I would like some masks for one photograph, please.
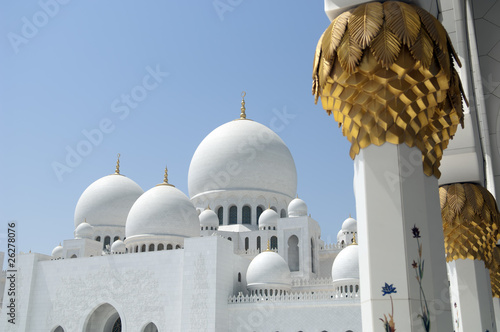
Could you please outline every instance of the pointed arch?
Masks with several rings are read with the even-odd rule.
[[[158,332],[158,329],[156,325],[152,322],[150,322],[150,323],[146,325],[142,331],[143,332]]]
[[[106,332],[114,332],[121,331],[121,318],[118,312],[115,307],[108,303],[105,303],[98,306],[98,307],[91,311],[85,322],[83,330],[85,332],[101,331]]]

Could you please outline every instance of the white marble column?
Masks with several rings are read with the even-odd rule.
[[[363,331],[384,331],[384,314],[389,323],[392,314],[396,331],[453,331],[444,247],[444,241],[438,191],[437,179],[433,176],[426,176],[423,171],[421,159],[422,153],[417,147],[411,148],[404,144],[397,145],[386,143],[381,146],[371,145],[361,150],[354,160],[354,186],[358,227],[360,262],[360,285]],[[426,317],[431,329],[425,329],[421,316]],[[424,271],[423,277],[416,279],[420,269]],[[419,246],[422,248],[420,257]]]
[[[454,331],[458,332],[479,331],[497,332],[493,308],[493,302],[491,292],[491,284],[489,275],[489,271],[485,266],[484,262],[480,260],[462,259],[457,259],[447,263],[449,271],[451,297],[453,316]]]

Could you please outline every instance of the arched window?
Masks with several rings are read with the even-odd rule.
[[[271,206],[271,209],[275,211],[276,212],[277,212],[277,208],[275,206]]]
[[[181,249],[181,246],[180,245],[176,245],[175,249]]]
[[[286,218],[286,210],[285,209],[281,209],[280,216],[282,218]]]
[[[155,244],[150,244],[149,247],[149,251],[154,251],[155,246],[153,245]]]
[[[77,256],[78,255],[74,254],[69,258],[77,258]]]
[[[241,273],[238,273],[238,282],[241,282]]]
[[[158,332],[158,330],[157,326],[153,323],[152,322],[150,323],[144,328],[143,332]]]
[[[263,207],[262,206],[258,206],[256,210],[257,221],[257,223],[259,219],[261,214],[262,214],[263,210]]]
[[[146,246],[144,243],[141,248],[141,252],[146,252]]]
[[[235,206],[231,206],[229,210],[229,224],[237,224],[237,207]]]
[[[219,207],[217,211],[217,213],[219,221],[219,225],[223,225],[223,207]]]
[[[64,332],[64,329],[60,326],[56,327],[53,331],[54,332]]]
[[[256,242],[257,240],[257,249],[260,253],[261,247],[261,238],[262,237],[258,236]]]
[[[161,242],[160,244],[158,244],[157,250],[159,251],[164,250],[164,246]]]
[[[135,249],[134,253],[135,251],[136,253],[139,252],[138,246],[136,246]]]
[[[299,271],[299,252],[298,243],[299,241],[297,236],[293,235],[289,237],[288,242],[288,264],[291,272],[295,271]]]
[[[167,250],[172,250],[173,249],[172,244],[167,244],[167,248],[166,246]]]
[[[113,242],[117,241],[118,239],[119,241],[119,236],[115,236]]]
[[[251,208],[248,206],[244,206],[242,209],[242,224],[251,224]]]
[[[276,236],[272,236],[270,240],[270,248],[273,249],[278,249],[278,243],[277,238]]]
[[[248,250],[249,248],[249,239],[247,236],[245,239],[245,250]]]
[[[230,241],[232,241],[232,238],[230,237],[226,238]]]
[[[101,241],[101,237],[99,236],[98,235],[95,239],[95,241],[100,242]]]
[[[110,245],[110,236],[106,236],[104,239],[103,248],[106,248],[107,245]]]
[[[311,269],[312,273],[316,273],[315,259],[314,250],[314,242],[312,237],[311,239]]]

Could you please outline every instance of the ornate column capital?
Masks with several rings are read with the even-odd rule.
[[[360,150],[372,144],[379,146],[385,143],[400,144],[404,143],[411,147],[416,146],[421,150],[425,175],[440,177],[439,166],[444,150],[457,130],[457,125],[463,121],[462,100],[463,92],[458,74],[454,68],[453,59],[460,63],[445,29],[437,19],[422,8],[402,2],[390,1],[385,3],[374,2],[363,4],[344,12],[335,18],[320,38],[316,50],[313,68],[313,91],[316,101],[320,98],[324,109],[340,124],[343,133],[351,143],[350,157],[354,159]]]

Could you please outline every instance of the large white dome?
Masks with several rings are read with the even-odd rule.
[[[255,190],[281,194],[291,197],[295,196],[297,185],[297,175],[294,161],[288,148],[279,136],[267,127],[251,120],[239,119],[222,125],[211,132],[200,144],[194,154],[189,169],[188,182],[189,194],[191,198],[203,193],[225,190],[243,190],[248,191]]]
[[[74,222],[75,228],[85,220],[92,226],[119,226],[124,227],[129,212],[133,204],[143,193],[142,188],[132,180],[120,174],[113,174],[101,178],[91,184],[82,194],[79,199],[75,209]]]
[[[350,217],[343,222],[342,227],[342,231],[345,232],[357,232],[357,222],[354,218]]]
[[[165,236],[188,237],[200,236],[200,225],[197,211],[187,196],[175,187],[167,184],[160,184],[145,192],[135,203],[130,210],[127,220],[125,229],[126,237],[126,242],[128,242],[137,236]]]
[[[333,263],[332,268],[332,278],[334,283],[338,281],[349,280],[355,279],[359,280],[359,248],[357,244],[351,244],[345,248],[338,254]]]
[[[270,251],[264,251],[255,257],[249,265],[246,276],[248,290],[259,290],[272,289],[285,290],[287,291],[291,289],[291,274],[287,263],[278,253]]]

